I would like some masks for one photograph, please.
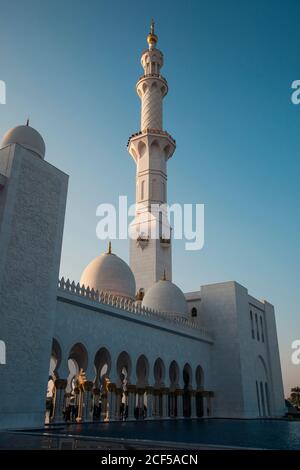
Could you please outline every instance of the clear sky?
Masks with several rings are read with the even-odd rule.
[[[300,78],[300,33],[299,26],[300,4],[299,0],[188,0],[182,1],[22,0],[0,0],[0,78],[7,84],[7,105],[0,105],[0,127],[2,135],[9,127],[25,122],[29,115],[31,125],[39,130],[45,139],[47,160],[70,175],[61,267],[61,274],[77,281],[88,262],[107,247],[96,238],[96,206],[102,202],[117,203],[118,196],[127,194],[132,204],[135,196],[135,164],[126,149],[127,137],[140,128],[140,103],[135,91],[136,80],[141,75],[140,54],[144,50],[151,17],[155,19],[160,48],[166,57],[162,73],[169,81],[169,93],[164,102],[164,126],[177,140],[177,150],[168,165],[168,202],[205,203],[205,247],[199,252],[186,252],[182,241],[173,243],[173,279],[185,291],[197,290],[201,284],[233,280],[245,285],[253,296],[267,299],[276,306],[281,355],[286,390],[300,382],[300,366],[291,365],[291,341],[300,338],[299,299],[299,198],[299,141],[300,107],[291,103],[291,82]],[[128,241],[118,241],[113,244],[114,251],[128,261]]]

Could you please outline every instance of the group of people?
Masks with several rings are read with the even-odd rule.
[[[64,421],[69,422],[75,422],[78,415],[78,406],[73,403],[69,403],[63,411],[63,415]],[[101,421],[102,404],[100,401],[98,404],[94,404],[93,409],[93,421]],[[125,421],[128,417],[128,405],[121,403],[119,412],[119,416],[121,421]],[[136,406],[135,413],[136,419],[141,418],[141,415],[139,414],[139,410]],[[52,409],[53,411],[53,404]]]
[[[139,408],[137,405],[135,408],[134,413],[135,419],[145,419],[147,416],[147,406],[146,408],[145,404],[143,408]]]
[[[79,406],[74,403],[75,402],[71,402],[63,408],[63,418],[65,422],[76,422],[76,418],[78,417]],[[101,421],[102,404],[100,400],[99,403],[93,405],[93,421]],[[137,405],[134,410],[134,415],[135,419],[145,419],[147,416],[147,408],[144,404],[144,408],[139,408]],[[128,416],[128,405],[122,402],[120,406],[119,413],[119,420],[123,421],[127,420]],[[49,423],[53,418],[54,410],[53,397],[47,399],[47,403],[46,407],[49,417]]]
[[[70,404],[66,406],[63,411],[63,415],[64,421],[69,422],[75,422],[78,415],[78,409],[79,409],[78,405],[72,404]]]

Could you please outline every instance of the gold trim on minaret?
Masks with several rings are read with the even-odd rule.
[[[147,41],[149,45],[149,47],[155,48],[156,44],[158,40],[158,38],[154,31],[154,21],[153,19],[151,20],[150,31],[147,37]]]

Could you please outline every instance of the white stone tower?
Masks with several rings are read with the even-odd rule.
[[[130,265],[136,280],[137,291],[143,290],[145,291],[165,274],[168,280],[172,280],[171,245],[171,232],[165,221],[165,205],[167,201],[167,160],[173,155],[176,145],[175,140],[163,129],[162,114],[163,97],[168,93],[168,85],[166,80],[160,73],[163,62],[163,54],[156,48],[157,38],[154,32],[154,24],[152,20],[150,32],[147,38],[149,48],[143,52],[141,58],[141,63],[145,73],[137,80],[136,89],[141,101],[141,131],[129,137],[128,150],[135,161],[137,170],[136,177],[136,217],[131,227],[137,235],[137,239],[130,242]]]
[[[45,152],[45,144],[40,134],[28,124],[25,126],[18,126],[8,131],[4,136],[0,151],[0,337],[6,344],[6,364],[0,366],[0,428],[13,428],[43,425],[45,417],[45,400],[48,378],[49,365],[54,329],[58,279],[68,180],[68,176],[44,160]]]

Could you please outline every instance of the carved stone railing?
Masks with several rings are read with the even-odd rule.
[[[205,329],[199,326],[197,322],[191,318],[187,318],[182,315],[177,314],[173,314],[166,312],[162,312],[147,308],[141,306],[140,302],[136,302],[132,299],[120,296],[107,292],[100,292],[80,284],[73,281],[71,283],[69,279],[65,280],[63,276],[58,282],[58,289],[64,292],[86,298],[86,299],[97,302],[100,304],[111,306],[119,309],[139,315],[147,319],[153,319],[157,321],[165,322],[173,324],[174,326],[178,326],[198,331],[201,335],[211,339],[210,333]]]
[[[154,73],[146,73],[148,74],[144,74],[139,77],[137,83],[141,80],[145,79],[146,78],[158,78],[162,80],[167,84],[167,81],[165,77],[160,74]]]

